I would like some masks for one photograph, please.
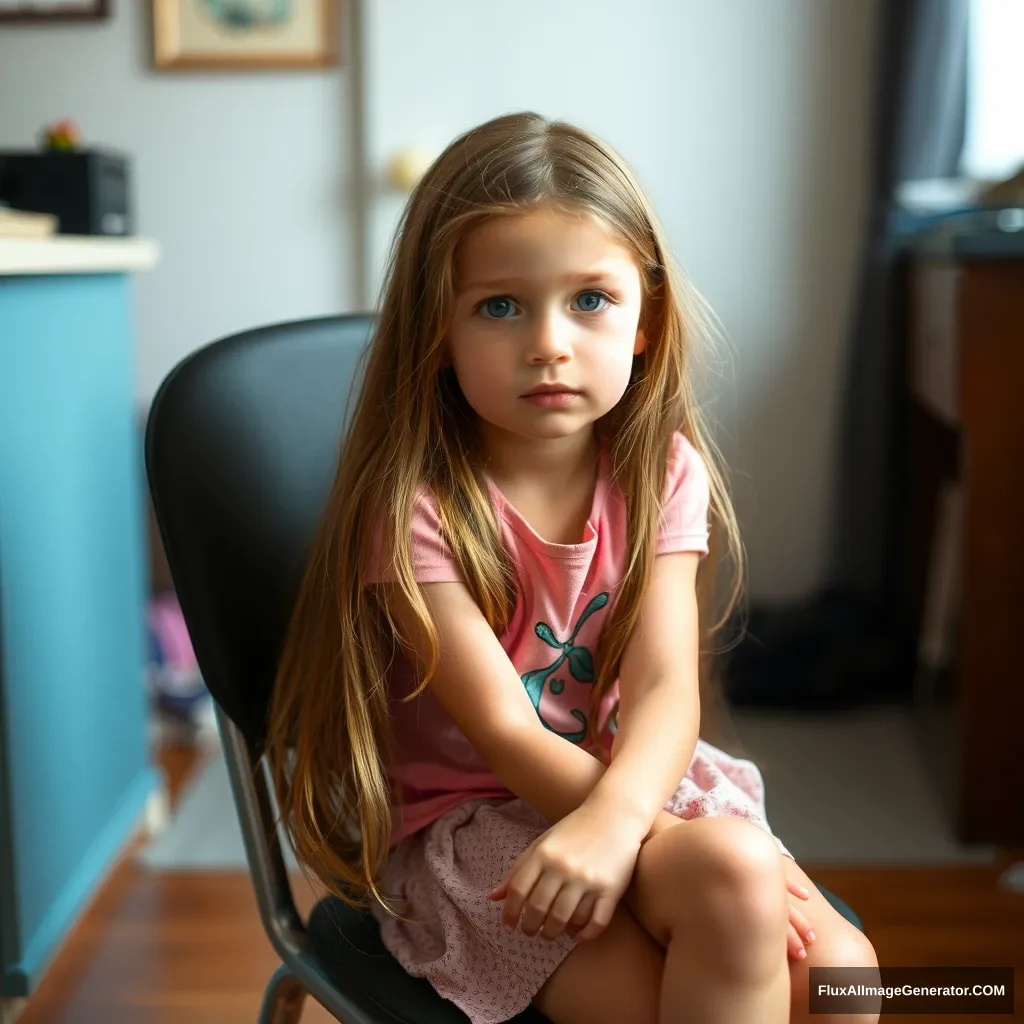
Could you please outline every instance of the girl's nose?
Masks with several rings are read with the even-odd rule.
[[[534,330],[530,332],[530,340],[527,352],[527,359],[532,364],[539,364],[564,361],[572,356],[572,325],[566,322],[565,318],[555,315],[547,315],[539,319]]]

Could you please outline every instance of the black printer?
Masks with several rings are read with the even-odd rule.
[[[18,151],[0,150],[0,203],[17,210],[52,214],[58,217],[58,234],[118,236],[134,235],[133,213],[130,198],[129,160],[124,155],[109,150],[83,149],[66,151]]]

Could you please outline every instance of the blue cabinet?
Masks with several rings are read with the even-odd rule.
[[[6,273],[0,260],[0,949],[3,997],[27,995],[134,831],[159,780],[148,759],[144,627],[146,582],[144,474],[139,429],[133,401],[134,335],[131,323],[131,276],[127,270],[47,273]]]

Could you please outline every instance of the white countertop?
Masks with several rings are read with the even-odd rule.
[[[138,271],[153,268],[159,257],[159,247],[154,241],[138,237],[124,238],[88,236],[57,235],[45,238],[0,238],[0,276],[15,275],[81,274]]]

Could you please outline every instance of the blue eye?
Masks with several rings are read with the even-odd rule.
[[[603,292],[597,291],[588,291],[581,293],[578,297],[580,304],[580,311],[587,313],[596,313],[606,308],[598,303],[606,303],[609,301],[607,296]]]
[[[486,318],[495,319],[508,319],[515,305],[513,301],[507,297],[500,296],[488,299],[483,302],[479,308],[481,312],[485,312]]]

